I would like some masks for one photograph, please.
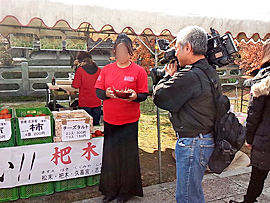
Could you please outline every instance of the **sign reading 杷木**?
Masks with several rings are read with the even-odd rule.
[[[86,140],[67,142],[61,142],[44,144],[21,146],[4,148],[0,148],[0,158],[1,162],[0,169],[0,188],[9,188],[24,185],[40,183],[63,180],[95,175],[101,173],[103,143],[104,137]]]

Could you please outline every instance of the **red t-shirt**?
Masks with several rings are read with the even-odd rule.
[[[101,101],[96,95],[95,89],[94,87],[97,79],[101,70],[100,68],[92,75],[88,73],[81,67],[79,67],[76,72],[75,75],[72,85],[76,88],[79,88],[79,107],[91,107],[89,108],[97,107],[101,106]]]
[[[123,68],[118,67],[117,62],[110,64],[105,66],[101,71],[96,83],[95,88],[106,90],[109,86],[113,90],[114,88],[119,90],[127,88],[132,89],[137,93],[148,93],[148,77],[146,71],[140,66],[132,62],[130,66]],[[130,102],[120,99],[111,98],[104,100],[103,105],[103,111],[104,115],[103,119],[108,123],[115,125],[121,125],[135,122],[139,120],[140,114],[140,102]]]

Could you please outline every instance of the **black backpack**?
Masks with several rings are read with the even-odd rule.
[[[207,76],[210,82],[211,86],[211,90],[214,97],[215,107],[216,105],[217,113],[215,123],[213,131],[215,143],[215,147],[208,164],[210,169],[214,172],[218,174],[222,173],[223,170],[228,167],[234,158],[237,151],[239,151],[243,145],[246,139],[245,134],[245,129],[239,122],[234,113],[229,112],[230,106],[230,102],[227,96],[220,94],[218,90],[219,86],[216,80],[213,76],[209,68],[212,67],[199,67],[198,65],[194,67],[196,67],[203,71]]]

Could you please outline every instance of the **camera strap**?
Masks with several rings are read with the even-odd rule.
[[[214,98],[214,102],[216,109],[216,117],[215,122],[219,122],[220,118],[220,109],[219,100],[220,94],[218,90],[218,83],[216,79],[214,77],[209,68],[210,67],[205,67],[205,65],[199,66],[201,65],[196,64],[193,68],[197,68],[204,72],[204,73],[207,77],[210,82],[211,90],[212,94]],[[213,132],[217,131],[216,130],[216,128],[214,124],[213,130],[212,128]],[[214,137],[216,141],[217,140],[216,135],[216,133],[214,133]],[[198,74],[194,72],[196,71],[192,71],[196,74]]]
[[[209,68],[210,67],[205,67],[205,65],[196,64],[194,67],[194,64],[192,68],[198,68],[204,72],[210,82],[211,90],[212,94],[214,98],[215,105],[216,107],[220,106],[218,104],[218,99],[220,95],[218,91],[218,83],[216,79],[214,77]]]

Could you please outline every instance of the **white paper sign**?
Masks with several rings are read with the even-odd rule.
[[[104,137],[94,138],[90,140],[86,140],[69,142],[63,142],[32,145],[0,148],[0,158],[1,162],[0,167],[0,188],[9,188],[24,185],[64,180],[100,174],[101,171],[102,161],[103,143]]]
[[[86,121],[84,120],[80,121],[69,121],[68,120],[67,125],[62,125],[62,141],[68,141],[81,140],[90,139],[90,125],[84,122]]]
[[[51,126],[50,117],[48,116],[40,116],[38,117],[29,117],[19,118],[19,125],[21,137],[21,139],[25,139],[41,137],[47,137],[51,136]]]
[[[0,141],[5,141],[10,140],[12,132],[11,127],[11,123],[10,119],[6,120],[4,119],[0,119]]]

